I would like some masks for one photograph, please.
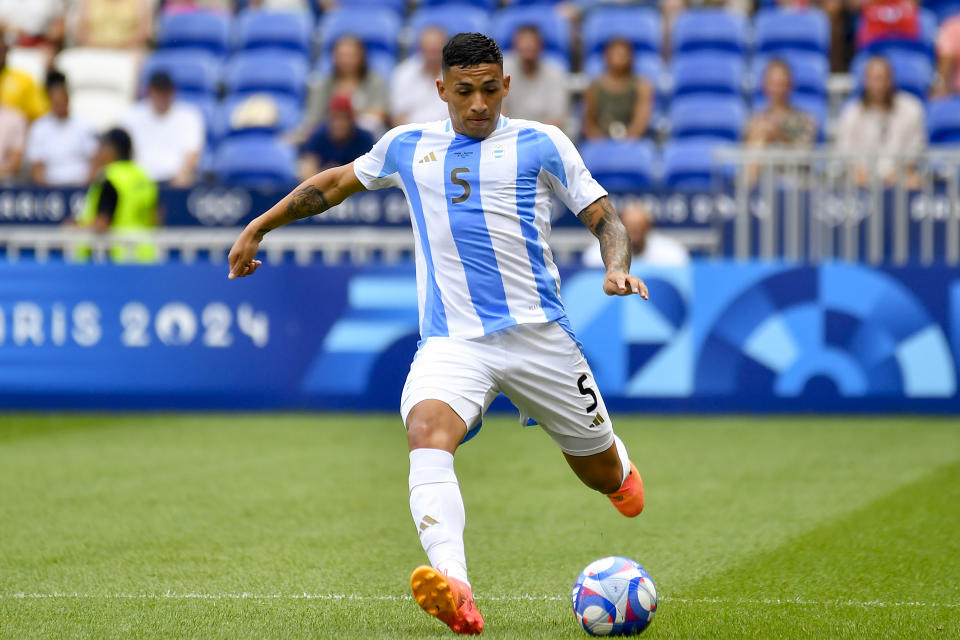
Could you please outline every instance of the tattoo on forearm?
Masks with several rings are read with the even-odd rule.
[[[599,240],[604,264],[608,270],[613,269],[625,272],[629,272],[631,260],[629,236],[617,213],[607,197],[603,197],[584,209],[578,216]]]
[[[306,185],[294,192],[278,223],[265,225],[259,230],[261,236],[277,227],[326,211],[329,207],[326,197],[321,190],[312,185]]]

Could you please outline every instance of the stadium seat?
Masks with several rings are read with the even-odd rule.
[[[712,138],[734,142],[740,140],[746,118],[746,112],[742,99],[736,96],[714,96],[693,95],[679,97],[671,101],[668,117],[671,125],[671,137],[676,138]]]
[[[788,51],[814,51],[826,56],[829,51],[829,23],[825,14],[818,9],[812,8],[801,10],[792,10],[770,9],[759,11],[755,19],[755,49],[757,53],[764,54],[778,55]]]
[[[497,7],[499,3],[498,0],[456,0],[459,2],[463,2],[480,8],[488,12],[494,11]],[[448,4],[450,0],[421,0],[418,7],[438,6]]]
[[[928,131],[929,141],[933,145],[960,145],[960,97],[953,96],[947,98],[935,100],[929,102],[926,122]]]
[[[201,11],[187,13],[163,14],[158,29],[157,48],[203,49],[222,57],[226,55],[229,49],[231,16],[222,13]]]
[[[722,51],[740,54],[745,54],[747,47],[747,22],[743,15],[720,9],[695,9],[684,11],[678,15],[672,29],[671,43],[674,54],[698,51]]]
[[[348,0],[348,2],[341,2],[340,5],[345,7],[349,2],[350,8],[365,7],[377,9],[382,8],[387,8],[393,11],[399,16],[404,15],[407,7],[407,0]]]
[[[387,7],[368,7],[358,8],[351,6],[351,8],[336,9],[325,14],[320,24],[319,30],[323,53],[322,58],[328,58],[336,40],[345,35],[355,36],[365,44],[369,60],[384,53],[395,59],[401,26],[401,20],[394,11]]]
[[[656,165],[657,155],[654,144],[649,140],[635,141],[588,141],[583,143],[580,148],[583,160],[590,171],[603,187],[610,191],[623,193],[649,190],[655,183],[654,169]]]
[[[933,12],[936,16],[939,24],[949,17],[960,14],[960,1],[956,0],[925,0],[922,5]]]
[[[306,61],[310,62],[313,27],[312,14],[301,12],[265,11],[249,10],[240,14],[235,23],[235,50],[246,50],[276,49],[299,52]]]
[[[795,95],[800,94],[825,97],[827,93],[827,86],[829,75],[829,64],[826,58],[818,54],[806,52],[791,52],[781,56],[756,56],[753,63],[752,78],[755,96],[763,93],[763,79],[768,63],[774,59],[780,59],[787,63],[791,70]]]
[[[432,6],[423,6],[413,14],[409,22],[409,26],[411,37],[410,42],[414,43],[418,41],[419,35],[425,28],[433,26],[442,28],[449,35],[454,35],[461,32],[479,32],[484,33],[488,31],[489,13],[478,6],[458,2],[454,3]]]
[[[491,35],[505,51],[511,49],[513,33],[520,27],[526,25],[534,25],[540,30],[544,43],[544,55],[556,61],[566,69],[570,68],[570,23],[551,7],[533,6],[517,6],[505,8],[495,13],[490,28]]]
[[[308,69],[301,56],[295,53],[281,53],[277,51],[252,51],[237,54],[228,62],[225,75],[225,84],[228,95],[248,95],[254,93],[263,93],[288,95],[298,100],[302,100],[305,89]]]
[[[300,102],[290,96],[282,95],[270,95],[277,109],[277,119],[273,122],[265,122],[255,125],[249,125],[244,126],[236,122],[233,117],[235,109],[244,101],[250,99],[251,95],[235,95],[227,98],[218,105],[214,116],[212,129],[216,139],[255,134],[275,134],[284,133],[296,128],[302,120],[303,111]]]
[[[739,96],[743,93],[744,64],[742,57],[736,54],[710,53],[701,52],[679,55],[674,59],[671,69],[673,81],[673,96],[681,96],[691,94],[717,94]]]
[[[144,93],[150,77],[156,72],[163,71],[169,74],[181,97],[192,95],[214,97],[218,93],[222,75],[222,63],[215,55],[199,51],[183,51],[175,49],[171,50],[160,50],[154,53],[144,62],[140,75],[140,94]]]
[[[214,172],[218,180],[225,183],[264,188],[282,188],[292,185],[295,181],[295,154],[293,148],[280,142],[269,136],[245,136],[226,139],[218,145],[214,157]]]
[[[669,141],[664,145],[663,156],[664,186],[669,189],[690,192],[702,192],[711,191],[728,181],[728,173],[713,158],[714,151],[724,145],[714,140],[691,139],[689,140]]]
[[[63,50],[55,59],[54,66],[66,75],[72,91],[93,90],[104,92],[112,92],[129,101],[135,98],[137,87],[137,70],[138,62],[136,53],[118,50],[74,47]]]
[[[642,7],[598,7],[589,13],[584,22],[582,33],[584,52],[587,57],[597,54],[601,54],[609,41],[617,38],[627,40],[632,43],[637,54],[652,53],[659,56],[661,52],[661,27],[660,18],[654,9]]]
[[[88,122],[99,132],[104,131],[119,124],[124,114],[133,104],[133,100],[110,90],[104,90],[103,89],[70,89],[70,104],[71,114],[82,118]]]
[[[46,51],[41,48],[35,47],[30,47],[14,46],[8,51],[6,61],[6,67],[27,73],[39,86],[44,86],[48,62],[48,55]]]
[[[920,52],[903,50],[893,50],[886,52],[885,57],[889,60],[893,70],[894,80],[898,89],[912,93],[922,101],[926,100],[928,91],[933,78],[934,70],[932,63],[926,55]],[[860,94],[863,88],[863,72],[867,62],[871,56],[868,52],[861,52],[856,55],[851,66],[851,71],[856,79],[855,93]]]

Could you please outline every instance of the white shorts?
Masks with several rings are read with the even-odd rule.
[[[519,325],[475,339],[431,337],[422,344],[413,362],[402,393],[401,414],[405,425],[410,411],[419,402],[429,399],[444,401],[464,420],[468,430],[466,440],[475,434],[489,405],[499,393],[503,393],[519,408],[523,425],[531,418],[542,427],[565,453],[576,456],[592,455],[607,450],[613,443],[613,433],[610,419],[587,362],[573,338],[557,322]]]

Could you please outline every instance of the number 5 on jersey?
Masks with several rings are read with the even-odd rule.
[[[450,179],[452,183],[458,185],[463,189],[463,193],[460,195],[451,199],[451,204],[458,204],[467,200],[471,193],[471,187],[468,181],[458,177],[458,174],[469,172],[469,169],[465,167],[459,167],[451,170]]]

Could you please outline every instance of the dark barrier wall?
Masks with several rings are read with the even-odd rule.
[[[396,410],[404,377],[417,346],[416,286],[412,267],[307,267],[267,265],[252,278],[229,282],[225,266],[204,264],[131,267],[0,262],[0,406],[45,409],[73,407],[138,408],[354,408]],[[684,269],[638,270],[650,287],[651,301],[605,297],[599,271],[565,271],[563,295],[571,322],[583,344],[610,408],[667,411],[960,411],[957,383],[960,354],[960,272],[943,268],[878,269],[842,264],[796,268],[776,265],[702,262]]]

